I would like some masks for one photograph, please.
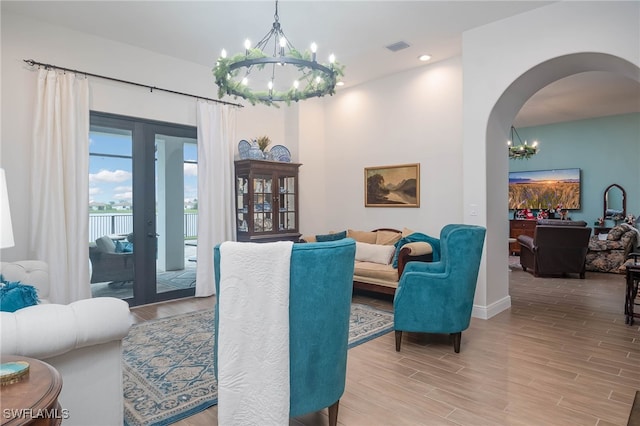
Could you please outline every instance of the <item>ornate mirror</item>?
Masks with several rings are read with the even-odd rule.
[[[626,215],[626,192],[620,185],[612,184],[605,189],[604,194],[604,219],[617,220],[622,220]]]

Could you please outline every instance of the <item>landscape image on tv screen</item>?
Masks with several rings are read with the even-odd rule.
[[[555,209],[559,204],[564,209],[580,209],[580,168],[567,169],[546,170],[509,172],[509,209]]]

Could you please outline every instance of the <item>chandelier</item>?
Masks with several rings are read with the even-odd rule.
[[[278,1],[276,1],[274,21],[269,32],[252,48],[250,40],[244,42],[244,51],[228,58],[227,52],[223,49],[213,70],[219,98],[229,95],[246,99],[253,105],[257,103],[278,106],[273,102],[284,102],[288,105],[293,101],[298,101],[314,97],[321,97],[334,94],[338,77],[343,76],[344,67],[336,62],[333,53],[329,57],[329,63],[323,64],[316,61],[317,45],[312,43],[309,50],[302,52],[296,50],[284,33],[279,21],[278,10]]]
[[[528,145],[526,139],[523,143],[518,133],[514,126],[511,126],[510,134],[510,139],[507,143],[509,152],[509,159],[527,159],[534,155],[538,153],[538,142],[534,141],[532,145]],[[518,137],[519,145],[515,145],[512,143],[514,134]]]

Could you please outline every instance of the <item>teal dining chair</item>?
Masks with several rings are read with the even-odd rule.
[[[315,243],[293,244],[290,261],[289,323],[290,361],[290,417],[296,417],[329,407],[329,425],[336,426],[339,402],[345,388],[349,326],[352,294],[355,253],[355,242],[351,237],[336,241]],[[214,251],[214,265],[216,292],[220,295],[220,246],[215,246]],[[214,367],[217,376],[218,334],[218,298],[216,296],[214,354]]]

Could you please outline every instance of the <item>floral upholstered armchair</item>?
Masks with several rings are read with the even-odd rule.
[[[598,272],[625,273],[625,269],[624,264],[630,252],[634,251],[640,239],[639,231],[634,227],[628,224],[624,223],[611,228],[605,239],[601,239],[598,235],[592,236],[589,242],[589,250],[586,257],[586,270]]]

